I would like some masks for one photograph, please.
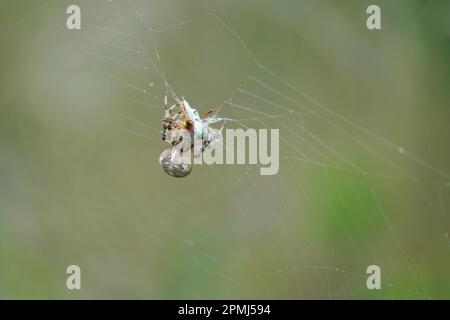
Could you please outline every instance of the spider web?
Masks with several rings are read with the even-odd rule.
[[[274,298],[349,298],[372,297],[405,298],[430,298],[434,295],[423,286],[420,272],[416,268],[421,258],[411,248],[406,250],[405,243],[412,240],[406,229],[412,226],[403,219],[412,219],[386,208],[382,184],[411,189],[427,212],[445,221],[438,232],[443,242],[447,240],[448,173],[403,147],[319,101],[270,68],[261,63],[240,35],[220,2],[207,1],[195,9],[200,13],[172,24],[154,24],[148,13],[160,4],[131,0],[113,1],[103,9],[105,13],[90,27],[118,36],[102,44],[108,48],[108,55],[96,52],[92,55],[111,61],[110,75],[118,86],[131,91],[129,102],[150,107],[149,116],[137,118],[131,106],[119,112],[120,116],[143,130],[135,135],[155,140],[159,139],[164,89],[168,87],[172,98],[178,99],[181,91],[195,106],[208,104],[222,107],[221,114],[236,121],[228,125],[247,128],[280,128],[281,173],[274,177],[259,177],[257,168],[252,166],[195,168],[193,175],[199,175],[194,181],[164,182],[161,189],[174,194],[174,200],[188,205],[186,221],[195,225],[185,240],[189,262],[195,272],[204,273],[207,279],[218,281],[223,287],[219,297]],[[230,75],[224,69],[230,60],[221,61],[227,53],[239,59],[231,63],[243,65],[238,82],[228,81],[218,95],[205,97],[204,86],[218,78]],[[218,33],[214,45],[223,46],[224,53],[213,50],[215,66],[205,65],[201,70],[190,68],[189,63],[199,65],[191,51],[197,52],[196,47],[209,44],[200,42],[201,34],[209,41]],[[366,279],[365,268],[372,264],[382,265],[384,295],[370,292],[365,286]],[[175,297],[210,297],[192,284],[192,288],[176,293]],[[134,83],[123,82],[120,69],[137,70],[140,75]],[[172,241],[181,241],[184,237],[170,226],[164,226]],[[186,188],[193,188],[194,203],[178,195],[186,192]],[[180,32],[195,42],[183,41],[178,47],[174,42]],[[183,61],[179,71],[170,68],[171,60],[178,58]],[[367,169],[374,165],[365,158],[382,163],[383,170]],[[136,46],[117,45],[119,36]],[[163,146],[151,146],[155,159]],[[220,248],[212,251],[206,246],[210,240]],[[224,207],[225,215],[215,216],[218,207]],[[228,248],[220,241],[234,242],[233,249]],[[160,206],[159,214],[166,215],[166,207]],[[395,201],[410,201],[407,197]],[[448,247],[441,253],[448,255]],[[330,218],[336,226],[330,227]],[[199,32],[198,37],[189,32]],[[433,261],[424,262],[433,266]]]
[[[104,147],[98,142],[100,156],[95,155],[95,164],[84,178],[95,188],[97,198],[87,212],[109,212],[95,217],[95,226],[66,215],[63,222],[77,221],[97,243],[91,251],[87,242],[77,257],[93,276],[87,296],[105,297],[104,287],[133,296],[153,298],[318,298],[341,299],[370,298],[448,298],[448,276],[450,243],[448,238],[450,177],[448,171],[404,145],[394,138],[403,136],[382,126],[372,130],[365,112],[380,122],[393,116],[388,111],[375,115],[368,103],[355,109],[340,100],[342,92],[322,93],[327,86],[313,85],[327,79],[309,78],[316,67],[326,72],[327,67],[302,65],[302,56],[289,56],[290,46],[251,39],[264,31],[271,40],[287,30],[276,21],[264,16],[263,5],[213,1],[177,1],[99,0],[82,4],[83,22],[82,42],[90,44],[86,54],[90,70],[110,95],[110,105],[101,115],[113,115],[114,131],[105,133],[115,144]],[[202,113],[211,107],[221,106],[221,116],[234,120],[227,127],[280,129],[280,173],[274,176],[260,176],[258,166],[233,165],[197,166],[186,179],[175,179],[165,175],[158,164],[158,155],[167,147],[160,138],[164,96],[167,88],[172,101],[183,96]],[[382,290],[368,290],[366,268],[371,264],[380,265],[382,273]],[[330,47],[304,36],[295,39],[305,51],[309,45]],[[287,58],[295,71],[297,64],[306,68],[298,73],[287,69],[279,57]],[[334,11],[321,5],[303,4],[306,10],[324,10],[329,15]],[[90,176],[94,170],[101,170],[105,176]],[[279,7],[282,12],[289,11],[291,3]],[[358,43],[365,43],[357,34],[352,34]],[[126,275],[128,282],[118,280],[118,275]],[[102,201],[110,202],[113,209],[104,207]],[[403,123],[409,131],[416,127]],[[335,23],[343,23],[338,14]],[[106,234],[104,240],[94,234]]]

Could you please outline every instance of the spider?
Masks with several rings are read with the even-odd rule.
[[[184,140],[181,132],[189,132],[191,144],[190,147],[193,151],[194,157],[198,157],[214,143],[221,134],[225,123],[225,118],[217,118],[220,108],[213,108],[209,110],[201,116],[196,109],[191,107],[187,101],[183,98],[171,106],[168,103],[167,94],[164,99],[165,114],[162,121],[163,127],[162,136],[162,140],[170,144],[172,147],[163,151],[160,156],[159,161],[164,171],[168,174],[175,177],[185,177],[191,173],[193,166],[190,159],[183,159],[183,150],[175,147]],[[209,126],[220,121],[224,121],[222,127],[218,129]],[[202,141],[201,147],[195,146],[194,141]]]

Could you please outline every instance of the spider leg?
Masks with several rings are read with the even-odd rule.
[[[210,118],[214,118],[217,117],[218,113],[220,112],[221,108],[217,107],[219,108],[212,108],[208,110],[204,113],[201,116],[202,119]]]

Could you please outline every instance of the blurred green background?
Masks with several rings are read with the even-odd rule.
[[[450,298],[450,186],[449,182],[450,58],[450,5],[449,1],[312,1],[225,0],[221,1],[118,1],[0,0],[0,298],[101,298],[192,299],[247,298],[294,299],[393,299]],[[258,166],[198,166],[184,179],[169,178],[159,167],[158,156],[167,146],[160,139],[164,86],[145,54],[150,56],[179,96],[184,96],[202,112],[233,97],[234,105],[224,104],[222,114],[254,128],[280,128],[280,172],[274,176],[260,176]],[[81,6],[82,30],[66,30],[66,7],[72,3]],[[66,268],[73,263],[82,269],[82,290],[66,290]],[[382,14],[382,30],[370,31],[366,28],[367,5],[379,4]],[[381,266],[382,290],[366,289],[366,267],[373,264]],[[306,97],[302,91],[322,103],[326,109]]]

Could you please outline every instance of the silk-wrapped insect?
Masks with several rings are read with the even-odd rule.
[[[170,148],[163,151],[160,156],[159,161],[161,166],[166,173],[175,177],[184,177],[190,174],[193,168],[192,162],[190,158],[191,153],[187,151],[192,151],[193,156],[197,157],[201,156],[203,152],[215,142],[221,134],[223,127],[219,129],[211,127],[210,125],[225,120],[217,117],[220,108],[209,109],[204,115],[200,116],[197,110],[189,105],[185,99],[179,100],[174,105],[168,105],[167,95],[164,100],[165,114],[162,123],[163,127],[162,136],[162,140],[170,144]],[[201,144],[197,145],[193,141],[201,141]],[[187,140],[191,142],[186,146]],[[183,142],[183,146],[179,145]]]

